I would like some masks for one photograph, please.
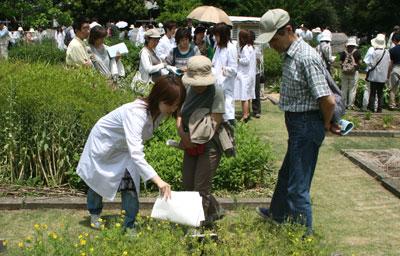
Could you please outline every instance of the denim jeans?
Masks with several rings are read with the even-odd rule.
[[[309,112],[295,113],[285,112],[285,121],[289,137],[288,142],[288,148],[282,165],[278,175],[278,179],[272,199],[270,207],[270,211],[274,220],[281,223],[289,219],[296,222],[304,225],[310,230],[312,230],[312,213],[310,195],[310,189],[313,176],[317,161],[320,146],[324,140],[325,132],[322,118],[319,111],[313,111]]]
[[[136,216],[138,212],[139,208],[139,203],[137,194],[135,189],[131,190],[122,190],[121,193],[122,205],[122,209],[125,210],[125,214],[124,227],[129,228],[133,228]],[[89,189],[87,195],[87,205],[89,213],[92,214],[100,215],[102,211],[103,206],[102,201],[102,197],[90,188]]]

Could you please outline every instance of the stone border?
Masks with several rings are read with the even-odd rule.
[[[376,150],[364,150],[348,149],[344,149],[340,152],[351,161],[377,180],[381,182],[383,186],[400,199],[400,182],[397,184],[396,180],[400,181],[400,178],[395,178],[389,175],[385,172],[383,171],[377,166],[373,164],[363,161],[359,159],[355,156],[355,152],[357,152],[364,151],[362,152],[371,151],[378,151]],[[386,151],[384,150],[379,150],[382,151]]]
[[[396,137],[400,138],[400,131],[386,130],[353,130],[347,135],[345,136],[361,136],[378,137]]]
[[[18,198],[2,197],[0,200],[0,210],[11,210],[34,209],[79,209],[83,210],[86,209],[86,197],[28,197]],[[218,201],[224,209],[231,210],[239,207],[254,208],[258,206],[268,206],[270,203],[270,199],[258,198],[217,198]],[[141,209],[152,209],[156,198],[139,198]],[[104,209],[120,209],[121,205],[121,199],[117,198],[114,202],[103,201]]]

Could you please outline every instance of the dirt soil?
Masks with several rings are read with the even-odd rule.
[[[400,113],[386,112],[388,113],[379,113],[357,112],[347,112],[345,118],[351,121],[355,124],[355,130],[389,130],[400,131]]]
[[[392,177],[400,177],[400,150],[398,149],[394,149],[390,150],[384,150],[368,151],[364,151],[357,153],[364,162],[369,162],[377,166],[382,170]]]

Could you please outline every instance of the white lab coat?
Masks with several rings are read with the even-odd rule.
[[[158,117],[153,126],[153,121],[150,112],[146,109],[147,105],[143,100],[138,99],[133,102],[125,104],[106,115],[97,122],[91,131],[86,143],[77,168],[77,173],[85,182],[90,188],[103,197],[109,200],[114,200],[116,194],[125,171],[128,170],[135,184],[138,195],[140,191],[140,176],[145,181],[157,176],[156,172],[145,159],[144,148],[144,142],[152,137],[153,132],[165,116],[161,115]]]
[[[216,85],[222,88],[224,93],[225,99],[225,109],[224,120],[228,120],[235,119],[234,98],[234,87],[237,70],[238,66],[237,62],[238,62],[237,50],[234,44],[229,41],[227,47],[221,48],[217,46],[212,62],[212,71],[216,79]]]
[[[170,40],[165,34],[160,40],[156,48],[156,53],[159,58],[164,61],[166,58],[170,53],[174,47],[176,47],[175,39],[172,37]]]
[[[234,95],[235,100],[245,101],[255,98],[255,88],[256,66],[256,53],[254,47],[249,45],[245,45],[239,53],[237,74],[235,82],[235,86]]]

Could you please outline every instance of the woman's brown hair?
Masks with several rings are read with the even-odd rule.
[[[94,26],[90,31],[88,42],[89,44],[94,45],[96,40],[101,38],[105,38],[107,35],[107,31],[104,27],[100,26]]]
[[[251,44],[251,35],[249,31],[247,30],[240,30],[239,35],[239,45],[242,50],[244,46],[248,44]]]
[[[219,35],[220,40],[219,41],[218,46],[221,48],[225,48],[230,40],[230,30],[229,26],[223,23],[220,23],[216,25],[214,30],[213,33],[215,35]]]
[[[148,104],[148,109],[153,117],[159,113],[159,103],[163,102],[168,105],[173,105],[177,100],[179,101],[177,110],[179,111],[181,108],[186,96],[186,91],[180,79],[170,76],[162,76],[158,79],[157,79],[149,95],[144,99]]]

